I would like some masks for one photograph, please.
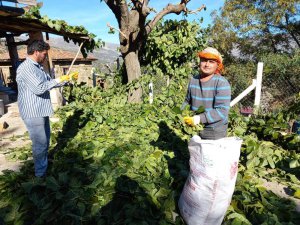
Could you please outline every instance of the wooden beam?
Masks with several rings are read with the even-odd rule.
[[[55,28],[52,28],[45,24],[44,24],[38,20],[25,18],[11,17],[6,17],[0,16],[0,31],[10,32],[14,34],[37,32],[41,31],[68,37],[71,38],[81,40],[89,40],[89,39],[88,35],[72,33],[67,32],[62,30],[60,31],[55,30]]]
[[[24,41],[22,41],[11,43],[12,47],[13,46],[27,45],[28,44],[28,40]]]
[[[30,5],[34,6],[37,5],[37,1],[35,0],[2,0],[3,3],[3,1],[17,3],[23,4]]]
[[[19,16],[24,14],[25,12],[26,11],[22,8],[18,8],[7,6],[0,6],[0,16]]]

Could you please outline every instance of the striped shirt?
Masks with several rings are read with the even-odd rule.
[[[231,94],[231,88],[229,83],[223,76],[214,74],[211,79],[205,82],[200,82],[200,75],[191,78],[189,84],[185,102],[184,104],[188,104],[191,106],[191,110],[195,111],[201,106],[205,107],[205,112],[200,114],[200,119],[201,123],[203,123],[205,127],[210,127],[214,128],[219,127],[224,127],[224,129],[227,129],[228,118],[228,114],[230,106]]]
[[[28,57],[23,63],[21,63],[17,70],[17,74],[16,79],[18,86],[18,104],[20,115],[23,119],[30,118],[40,117],[44,117],[49,116],[53,114],[53,110],[50,98],[50,94],[49,90],[57,86],[61,86],[55,80],[50,78],[49,74],[46,73],[41,65]]]

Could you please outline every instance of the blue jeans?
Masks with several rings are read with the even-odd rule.
[[[30,118],[24,119],[24,122],[28,130],[32,144],[32,149],[35,171],[35,176],[40,177],[46,175],[46,172],[48,164],[48,151],[50,139],[50,126],[49,117],[38,117],[36,118]]]

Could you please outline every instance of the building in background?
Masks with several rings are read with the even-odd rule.
[[[54,71],[56,76],[60,76],[66,74],[72,62],[76,55],[76,52],[73,52],[52,47],[51,47],[48,54],[51,54],[51,57]],[[75,61],[71,71],[78,71],[79,75],[78,82],[84,82],[91,86],[93,82],[91,72],[93,67],[92,63],[98,59],[92,56],[85,58],[80,54]],[[12,68],[11,60],[8,51],[5,51],[3,47],[0,50],[0,79],[2,78],[5,86],[9,86]],[[25,60],[27,55],[26,48],[22,48],[18,50],[19,60],[19,64]]]

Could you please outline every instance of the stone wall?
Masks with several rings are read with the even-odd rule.
[[[94,85],[93,84],[92,75],[92,70],[93,66],[91,65],[80,64],[78,65],[73,65],[71,72],[72,72],[79,71],[78,82],[79,83],[83,82],[90,86]],[[67,73],[69,66],[70,65],[66,66],[54,65],[54,69],[56,76],[57,77],[58,77]],[[5,82],[7,84],[9,82],[10,70],[11,67],[9,66],[1,66],[2,72],[4,76]]]
[[[91,86],[93,85],[92,74],[92,65],[88,65],[80,64],[78,65],[73,65],[73,66],[70,72],[75,72],[75,71],[79,72],[78,81],[78,83],[84,82],[85,83],[89,86]],[[55,65],[55,71],[56,77],[58,77],[67,73],[69,66],[65,66]]]

